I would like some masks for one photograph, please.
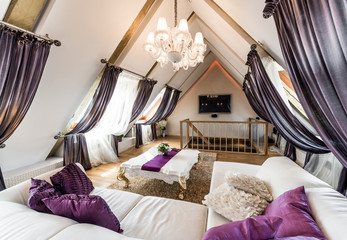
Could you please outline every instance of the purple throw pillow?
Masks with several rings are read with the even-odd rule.
[[[66,195],[52,197],[43,199],[44,204],[46,205],[48,209],[52,211],[53,214],[66,217],[74,220],[80,223],[88,223],[93,224],[104,227],[119,233],[124,231],[120,228],[120,224],[117,218],[110,209],[108,205],[103,198],[99,196],[91,195],[84,195],[68,194]]]
[[[258,216],[253,218],[247,218],[241,221],[230,222],[210,229],[204,234],[203,240],[223,240],[236,239],[240,240],[259,239],[257,240],[266,239],[273,239],[277,231],[281,224],[282,220],[281,218],[277,217]]]
[[[54,188],[51,184],[44,180],[35,179],[31,178],[31,186],[29,190],[29,197],[27,203],[28,207],[37,211],[43,212],[46,213],[51,213],[51,212],[45,205],[42,200],[42,199],[62,194]]]
[[[305,191],[304,186],[302,186],[295,189],[287,191],[277,198],[270,204],[268,205],[263,214],[263,215],[268,216],[276,216],[284,219],[276,235],[277,238],[294,237],[298,236],[303,237],[321,239],[326,239],[315,221],[312,214]]]
[[[94,188],[92,183],[85,173],[74,163],[70,163],[69,165],[65,166],[62,170],[58,172],[54,175],[50,177],[52,184],[60,191],[64,194],[69,194],[86,195],[90,193]]]

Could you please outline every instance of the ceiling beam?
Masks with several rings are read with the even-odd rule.
[[[133,44],[139,36],[144,29],[147,24],[161,4],[164,0],[147,0],[135,19],[121,40],[109,59],[108,62],[112,63],[116,65],[120,65],[120,64],[128,52]],[[130,44],[131,46],[127,46]]]

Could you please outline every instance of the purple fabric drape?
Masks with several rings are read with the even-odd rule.
[[[280,43],[287,69],[295,90],[302,105],[311,123],[329,148],[346,169],[347,166],[347,85],[346,81],[347,71],[347,2],[342,0],[340,1],[324,0],[317,1],[291,0],[268,0],[263,13],[266,18],[273,15],[277,29]],[[342,188],[347,188],[347,180],[340,180],[339,189],[342,193]],[[341,175],[342,179],[345,174],[347,170],[344,169]]]
[[[0,26],[0,144],[2,144],[10,137],[21,122],[26,114],[33,100],[39,85],[50,50],[50,44],[46,41],[41,41],[31,38],[22,39],[21,34],[15,32],[4,26]]]
[[[162,117],[161,116],[161,120],[167,119],[172,113],[174,110],[176,106],[179,99],[179,97],[181,93],[181,91],[176,89],[174,89],[173,92],[172,96],[167,108],[166,109]]]
[[[64,146],[64,163],[79,162],[87,170],[91,168],[91,165],[88,153],[85,137],[83,133],[90,131],[100,120],[105,111],[110,100],[112,96],[117,83],[118,77],[122,70],[113,66],[106,66],[103,74],[99,84],[93,96],[92,100],[87,109],[80,122],[76,125],[77,126],[65,135]]]
[[[132,114],[130,121],[131,122],[133,122],[141,113],[144,109],[149,99],[152,92],[154,85],[158,82],[156,81],[155,81],[147,79],[143,79],[141,82],[141,85],[136,98],[133,105]]]
[[[168,105],[172,91],[172,88],[168,86],[167,86],[162,98],[162,100],[156,112],[151,119],[147,121],[144,125],[147,125],[155,123],[160,121],[164,119],[163,116]]]
[[[4,190],[6,188],[5,185],[5,184],[3,176],[1,169],[0,167],[0,191]]]
[[[141,126],[144,125],[151,125],[152,135],[154,140],[157,139],[156,128],[156,123],[164,119],[163,117],[168,106],[168,102],[169,102],[172,91],[172,87],[167,86],[163,95],[162,100],[156,112],[151,119],[144,123],[142,123],[136,124],[136,142],[135,147],[139,149],[139,146],[143,145],[142,138],[142,134]]]
[[[83,134],[75,134],[71,135],[66,135],[64,139],[64,165],[67,165],[71,163],[79,163],[87,170],[92,168],[91,164],[89,160],[87,145],[86,140]]]
[[[38,40],[30,36],[23,37],[21,32],[16,32],[0,24],[0,144],[2,144],[12,135],[24,118],[33,100],[39,85],[50,50],[50,42]],[[4,180],[0,168],[0,190],[5,188]]]
[[[296,148],[289,142],[287,142],[285,148],[284,152],[284,156],[285,156],[293,160],[294,162],[296,159]]]
[[[293,145],[298,148],[305,151],[315,153],[325,153],[330,152],[324,143],[301,124],[301,122],[293,115],[284,102],[269,78],[264,67],[256,50],[251,50],[248,55],[247,64],[250,66],[253,77],[255,89],[251,89],[257,92],[260,97],[260,101],[262,101],[262,105],[265,107],[266,115],[282,136],[284,138]]]
[[[249,73],[248,72],[245,76],[244,82],[243,85],[243,90],[250,105],[257,115],[267,122],[271,123],[268,116],[266,115],[266,111],[264,110],[264,106],[261,105],[261,100],[260,102],[259,98],[256,93],[251,90],[255,88],[254,87],[252,88],[248,85],[251,85],[253,82],[251,78],[251,74]]]

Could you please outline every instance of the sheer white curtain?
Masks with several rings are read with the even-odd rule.
[[[305,171],[306,170],[315,176],[331,185],[334,189],[336,189],[338,185],[339,178],[343,167],[342,165],[332,153],[327,153],[329,154],[313,154],[310,160],[305,167]]]
[[[111,134],[117,136],[125,133],[130,121],[132,111],[132,107],[135,100],[139,82],[141,78],[132,74],[123,71],[120,75],[113,95],[104,114],[99,122],[92,130],[85,134],[87,143],[90,160],[93,166],[95,166],[109,162],[117,162],[118,158],[113,147],[114,143]]]
[[[152,132],[151,125],[142,125],[142,135],[143,145],[149,144],[152,141],[153,137]]]

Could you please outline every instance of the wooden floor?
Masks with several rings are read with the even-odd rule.
[[[119,154],[121,156],[119,157],[120,163],[111,163],[92,168],[92,169],[87,171],[87,175],[93,182],[94,186],[101,187],[107,187],[116,181],[116,178],[120,164],[132,158],[137,156],[146,151],[152,147],[157,145],[162,142],[168,142],[171,147],[179,148],[180,144],[179,137],[168,137],[164,138],[161,138],[147,145],[145,145],[137,149],[133,147]],[[237,153],[232,153],[218,152],[217,157],[217,161],[221,161],[236,162],[261,165],[268,157],[280,155],[277,153],[269,151],[269,155],[265,156],[255,155],[257,154]]]

